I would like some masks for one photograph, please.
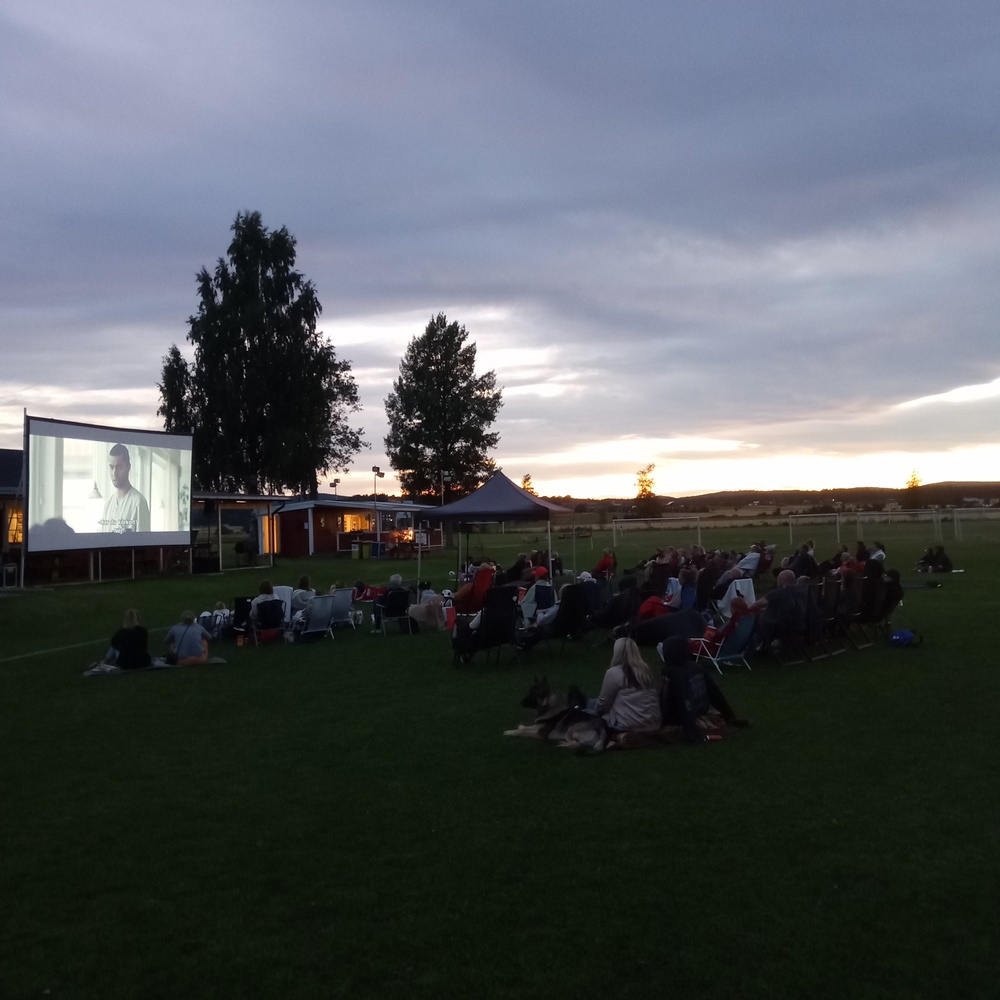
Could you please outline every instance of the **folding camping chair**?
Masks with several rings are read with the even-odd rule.
[[[334,606],[334,594],[328,594],[312,597],[305,609],[303,627],[297,633],[297,637],[304,640],[329,635],[332,639],[331,618]]]
[[[508,644],[515,650],[515,656],[519,656],[519,650],[513,645],[516,632],[517,600],[518,588],[514,585],[493,588],[487,592],[478,627],[474,630],[462,629],[462,633],[452,639],[454,654],[453,660],[455,667],[461,662],[467,663],[479,651],[485,650],[488,665],[491,650],[496,649],[496,662],[499,663],[500,650]]]
[[[291,605],[292,601],[293,588],[289,586],[275,586],[273,589],[274,597],[282,601],[284,608],[284,623],[286,627],[290,623],[292,615]]]
[[[730,606],[734,597],[740,595],[747,601],[748,605],[756,601],[753,580],[746,578],[732,580],[723,596],[716,604],[716,608],[723,621],[728,621],[731,616]]]
[[[387,590],[377,611],[379,623],[373,631],[379,631],[387,638],[387,622],[397,622],[401,632],[405,623],[405,629],[408,634],[412,633],[413,620],[408,613],[410,601],[410,594],[408,590],[401,588]]]
[[[238,634],[242,633],[256,645],[266,641],[271,641],[281,638],[284,633],[284,603],[279,599],[272,599],[258,604],[254,613],[249,614],[242,626],[234,625],[235,630]]]
[[[752,614],[740,619],[733,630],[718,647],[703,638],[690,640],[690,646],[696,659],[707,659],[714,665],[718,673],[722,674],[722,665],[732,663],[741,664],[750,670],[750,665],[746,658],[746,653],[750,645],[756,623],[756,615]],[[660,653],[662,659],[662,649]]]
[[[581,584],[569,584],[562,588],[558,608],[552,621],[539,627],[532,644],[538,644],[561,638],[560,651],[564,648],[566,641],[580,639],[590,628],[586,595]]]
[[[339,588],[330,595],[333,599],[329,623],[331,627],[342,625],[348,625],[353,629],[357,628],[353,606],[353,588]]]

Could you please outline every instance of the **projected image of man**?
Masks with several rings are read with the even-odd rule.
[[[150,528],[150,513],[148,503],[141,493],[132,486],[129,478],[131,467],[129,452],[126,446],[116,443],[109,452],[109,466],[113,489],[105,503],[101,524],[102,531],[121,534],[136,532],[148,532]]]

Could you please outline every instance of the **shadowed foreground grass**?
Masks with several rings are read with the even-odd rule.
[[[730,698],[755,726],[719,743],[583,757],[500,733],[526,717],[517,704],[535,671],[595,691],[610,653],[578,643],[516,663],[453,669],[445,635],[372,637],[365,631],[304,647],[225,648],[228,666],[83,679],[79,674],[127,603],[142,603],[152,623],[167,624],[181,603],[206,604],[219,579],[69,588],[1,600],[5,656],[94,639],[95,648],[5,660],[0,720],[3,735],[0,996],[14,997],[544,997],[609,996],[902,998],[995,996],[997,971],[995,890],[1000,872],[993,722],[1000,704],[987,622],[997,606],[983,585],[993,553],[964,554],[969,571],[938,590],[911,590],[897,621],[922,628],[927,640],[919,650],[876,648],[794,668],[763,664],[723,680]]]

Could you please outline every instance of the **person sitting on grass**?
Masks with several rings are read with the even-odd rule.
[[[939,573],[952,573],[954,568],[952,561],[945,551],[942,545],[938,545],[934,551],[933,557],[932,572]]]
[[[739,728],[749,728],[749,721],[738,716],[719,687],[711,671],[693,659],[687,640],[680,637],[671,637],[659,645],[658,651],[663,662],[662,719],[664,725],[681,725],[686,742],[702,742],[705,736],[697,724],[697,717],[709,708],[716,709],[728,725]],[[691,705],[694,693],[692,682],[697,676],[699,685],[704,688],[704,706]]]
[[[605,721],[610,735],[616,736],[622,733],[658,731],[661,727],[661,715],[659,697],[654,679],[636,643],[630,638],[624,637],[616,640],[610,665],[605,674],[600,692],[592,710]]]
[[[211,636],[196,620],[193,611],[185,610],[181,615],[179,624],[173,626],[168,632],[165,640],[168,651],[167,664],[183,666],[208,663],[208,646]]]
[[[110,646],[103,660],[92,665],[84,674],[88,675],[103,673],[117,673],[124,670],[142,669],[151,665],[151,659],[148,649],[148,632],[142,625],[138,610],[130,609],[125,612],[122,627],[116,631],[111,640]]]
[[[122,626],[114,635],[111,640],[112,651],[116,654],[113,663],[122,670],[141,669],[150,665],[151,659],[148,649],[148,632],[142,624],[139,612],[135,609],[130,609],[125,612]]]

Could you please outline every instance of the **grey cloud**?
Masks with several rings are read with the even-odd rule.
[[[661,435],[664,427],[793,449],[806,430],[826,448],[984,439],[970,408],[901,418],[886,405],[979,380],[1000,366],[996,345],[998,239],[997,18],[993,5],[970,3],[957,12],[922,0],[903,11],[882,5],[720,4],[690,9],[663,4],[291,3],[274,8],[214,2],[149,9],[102,1],[76,11],[15,2],[0,26],[0,122],[4,127],[0,300],[5,382],[152,387],[169,343],[182,343],[195,301],[194,273],[224,253],[235,212],[260,208],[268,226],[286,225],[299,239],[299,265],[317,285],[326,320],[443,309],[460,321],[489,305],[509,311],[511,323],[469,329],[485,345],[556,345],[552,369],[497,371],[512,388],[567,372],[573,376],[559,397],[510,394],[500,420],[503,451],[536,455],[620,432]],[[382,404],[405,343],[337,345],[359,373],[368,439],[381,440]],[[876,414],[871,424],[851,424],[856,412]]]

